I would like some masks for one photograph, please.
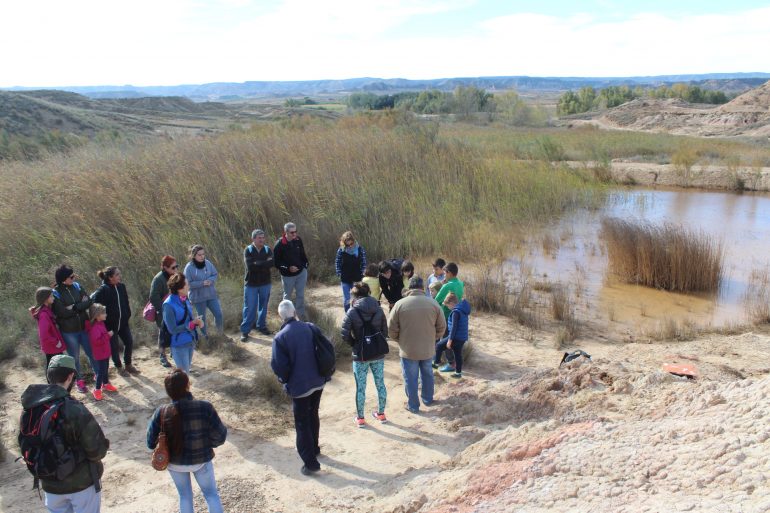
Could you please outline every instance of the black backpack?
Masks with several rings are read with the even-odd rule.
[[[21,415],[18,439],[21,455],[19,459],[23,459],[29,471],[34,476],[34,489],[39,489],[39,483],[41,479],[49,481],[59,481],[63,480],[73,473],[77,466],[86,459],[83,451],[71,447],[65,438],[63,429],[67,398],[63,398],[48,403],[36,406],[30,409],[24,409]]]
[[[330,379],[336,370],[336,358],[335,349],[333,345],[317,326],[311,323],[307,323],[313,333],[313,339],[315,352],[315,356],[319,373],[322,377]]]
[[[372,322],[376,314],[372,314],[366,321],[361,312],[354,308],[351,309],[356,312],[362,323],[362,327],[359,333],[357,333],[357,340],[353,347],[353,358],[365,361],[374,359],[389,353],[389,348],[386,337],[381,331],[374,328]]]

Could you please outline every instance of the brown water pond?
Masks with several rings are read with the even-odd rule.
[[[770,263],[770,195],[761,193],[743,194],[691,190],[631,189],[610,194],[606,206],[598,211],[580,211],[530,237],[521,254],[510,260],[515,272],[524,269],[532,275],[531,282],[537,285],[561,283],[568,286],[584,321],[609,322],[616,329],[648,327],[652,324],[673,321],[718,327],[745,323],[749,321],[747,313],[747,294],[753,273],[766,272]],[[671,223],[708,234],[723,242],[725,251],[724,275],[718,292],[710,294],[681,294],[621,283],[607,272],[606,251],[599,236],[601,219],[608,216],[658,223]]]

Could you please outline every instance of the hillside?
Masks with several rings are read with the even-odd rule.
[[[663,100],[643,98],[633,100],[610,110],[581,117],[608,128],[615,128],[640,131],[663,132],[681,135],[712,136],[770,136],[770,81],[753,89],[718,107],[690,104],[678,99]]]

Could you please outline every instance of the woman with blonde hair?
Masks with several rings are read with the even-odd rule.
[[[340,246],[337,251],[335,262],[335,266],[336,274],[340,277],[343,296],[343,303],[344,311],[347,312],[350,306],[350,291],[354,283],[362,280],[367,264],[366,253],[364,249],[356,240],[352,231],[345,231],[340,238]]]

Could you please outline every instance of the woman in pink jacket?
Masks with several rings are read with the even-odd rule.
[[[37,304],[29,309],[33,318],[37,321],[39,338],[41,350],[46,356],[46,370],[49,362],[53,356],[65,353],[66,349],[63,339],[56,324],[54,315],[51,306],[53,302],[54,298],[52,289],[48,287],[41,287],[36,290],[35,299]]]

